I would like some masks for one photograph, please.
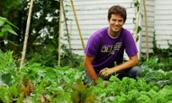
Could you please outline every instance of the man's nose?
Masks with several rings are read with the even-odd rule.
[[[115,25],[118,25],[119,23],[119,21],[115,21]]]

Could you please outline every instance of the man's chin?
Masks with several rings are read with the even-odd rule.
[[[119,32],[121,30],[113,30],[113,32]]]
[[[121,30],[118,28],[116,29],[112,29],[113,32],[119,32]]]

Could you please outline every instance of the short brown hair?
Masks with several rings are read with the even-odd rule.
[[[110,20],[112,14],[116,14],[121,16],[124,20],[125,23],[127,16],[126,9],[124,7],[117,5],[113,5],[115,6],[110,7],[108,11],[108,20]]]

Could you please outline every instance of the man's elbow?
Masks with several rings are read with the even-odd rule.
[[[138,65],[139,64],[139,60],[137,60],[139,59],[135,60],[135,65]]]
[[[132,58],[131,59],[133,65],[138,65],[139,63],[138,57],[136,56]]]
[[[138,58],[134,58],[133,63],[134,65],[138,65],[139,63],[139,62]]]
[[[85,70],[87,71],[87,70],[91,64],[92,63],[87,62],[89,61],[84,61],[83,65]]]
[[[85,61],[83,64],[84,68],[88,67],[87,66],[87,63]]]
[[[86,57],[84,57],[83,60],[83,66],[86,67],[87,63]]]

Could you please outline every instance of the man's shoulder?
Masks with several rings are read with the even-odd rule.
[[[91,35],[93,36],[100,37],[105,36],[103,35],[107,33],[107,27],[102,27],[104,28],[101,28],[96,31]]]
[[[128,30],[124,28],[122,28],[122,34],[131,35],[131,32]]]
[[[108,27],[103,27],[99,29],[95,32],[101,32],[99,33],[103,32],[107,32]]]

